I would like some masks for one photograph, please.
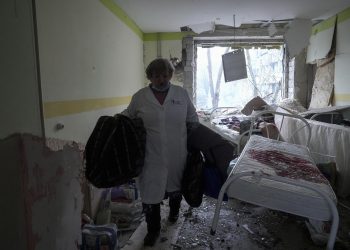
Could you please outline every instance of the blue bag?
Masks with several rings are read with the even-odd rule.
[[[215,199],[217,199],[219,195],[220,190],[225,180],[223,180],[222,176],[218,168],[215,167],[206,162],[203,168],[203,180],[204,194]],[[223,201],[227,201],[228,199],[227,195],[225,194],[224,193]]]

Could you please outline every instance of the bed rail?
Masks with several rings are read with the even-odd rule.
[[[304,125],[296,129],[288,139],[290,139],[296,135],[300,130],[305,128],[307,131],[307,137],[306,146],[308,147],[310,143],[311,135],[311,128],[307,120],[301,116],[296,114],[292,114],[279,112],[276,111],[266,110],[260,112],[252,117],[252,120],[251,125],[249,131],[249,139],[254,131],[254,122],[263,117],[263,115],[269,114],[273,114],[274,116],[278,115],[282,116],[282,120],[280,125],[278,128],[279,131],[281,131],[285,117],[291,117],[289,118],[299,119]],[[277,140],[281,140],[282,139],[279,134]],[[269,129],[267,129],[267,133],[269,133]],[[266,121],[262,121],[266,124],[267,124]]]

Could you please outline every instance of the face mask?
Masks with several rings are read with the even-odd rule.
[[[168,83],[161,86],[155,86],[152,84],[150,84],[150,87],[154,90],[161,92],[163,92],[167,91],[170,87],[170,82],[168,82]]]

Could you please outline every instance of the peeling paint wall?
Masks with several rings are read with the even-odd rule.
[[[81,153],[77,145],[66,145],[60,150],[56,151],[50,150],[41,138],[28,134],[16,134],[0,141],[0,161],[2,165],[2,174],[0,180],[0,190],[6,200],[2,216],[2,225],[0,233],[7,236],[1,243],[2,249],[31,249],[35,250],[60,249],[75,249],[77,244],[80,240],[81,212],[83,208],[82,178],[81,174],[83,169]]]
[[[102,193],[105,189],[101,188],[97,188],[92,185],[85,179],[83,171],[79,174],[80,179],[80,183],[82,192],[84,195],[84,202],[83,213],[87,214],[90,218],[95,219],[99,205]],[[78,148],[80,156],[83,162],[83,156],[85,148],[85,144],[72,141],[61,140],[54,138],[46,138],[45,143],[47,147],[54,151],[58,151],[63,150],[64,147],[68,145],[72,147]]]
[[[334,71],[335,67],[334,60],[334,56],[331,56],[331,58],[317,60],[317,67],[312,91],[312,95],[310,104],[309,109],[312,109],[328,107],[332,103],[334,84]]]
[[[310,86],[312,86],[312,82],[309,82],[308,74],[309,68],[309,67],[313,67],[306,64],[306,50],[301,50],[303,51],[296,56],[295,55],[294,62],[294,74],[292,77],[294,80],[294,98],[298,101],[306,108],[308,107],[310,100],[309,98],[311,93],[310,92]]]
[[[310,44],[308,50],[308,63],[316,63],[316,59],[325,59],[332,52],[331,49],[335,42],[335,53],[334,72],[329,72],[325,71],[324,78],[333,78],[334,73],[334,88],[333,105],[338,106],[348,105],[350,102],[349,72],[350,54],[350,37],[349,33],[350,23],[350,8],[347,8],[336,15],[324,21],[319,23],[313,27],[313,34],[310,39]]]

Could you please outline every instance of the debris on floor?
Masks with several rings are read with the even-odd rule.
[[[319,246],[314,243],[311,238],[305,222],[305,218],[253,205],[233,199],[223,203],[220,214],[217,230],[215,235],[210,235],[210,229],[215,209],[216,200],[208,197],[204,197],[202,205],[198,208],[191,209],[190,213],[184,213],[185,219],[176,243],[179,249],[235,249],[242,250],[246,249],[253,250],[257,249],[292,250],[305,249],[312,250],[325,249],[325,246]],[[337,239],[334,250],[350,249],[350,238],[348,234],[350,227],[350,220],[349,211],[338,206],[340,221]]]
[[[120,240],[120,248],[123,250],[130,250],[151,249],[158,250],[179,249],[183,249],[176,242],[184,221],[186,217],[182,216],[174,223],[169,223],[167,219],[169,211],[168,201],[164,201],[161,205],[161,230],[159,238],[155,246],[153,247],[143,247],[143,241],[147,231],[146,222],[145,224],[144,218],[139,226],[133,233],[128,241],[124,243]],[[183,215],[185,206],[187,205],[183,204],[180,214]]]
[[[278,250],[318,250],[325,249],[324,245],[320,246],[313,242],[309,231],[306,224],[307,219],[297,216],[246,203],[235,199],[230,199],[222,204],[217,230],[215,235],[210,234],[211,225],[215,210],[216,200],[204,195],[202,205],[198,208],[190,208],[183,200],[178,222],[173,225],[168,224],[167,219],[169,208],[166,200],[161,206],[162,227],[160,236],[156,244],[153,248],[147,247],[143,247],[143,239],[147,233],[146,224],[143,219],[138,228],[134,232],[130,231],[127,239],[124,233],[124,241],[119,239],[120,246],[122,250],[154,249],[163,250],[171,249],[176,250],[212,250],[222,249],[229,250],[265,250],[269,249]],[[341,250],[350,249],[350,222],[349,209],[343,206],[338,206],[340,221],[336,242],[334,250]],[[350,206],[350,201],[345,204]]]

